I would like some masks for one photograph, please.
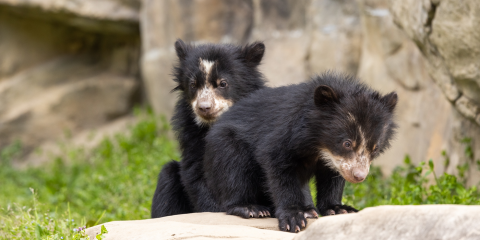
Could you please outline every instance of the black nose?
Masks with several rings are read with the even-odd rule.
[[[203,112],[206,113],[207,113],[211,110],[212,104],[209,102],[200,102],[198,105],[198,109]]]

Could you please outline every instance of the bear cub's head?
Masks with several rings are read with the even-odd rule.
[[[342,85],[336,86],[319,85],[315,90],[314,95],[314,101],[317,108],[316,116],[324,120],[317,123],[321,136],[319,150],[320,159],[330,168],[340,173],[343,178],[348,181],[354,183],[358,183],[364,181],[369,172],[370,165],[374,159],[384,152],[389,147],[397,126],[394,122],[393,116],[395,107],[398,99],[397,94],[393,92],[383,96],[377,92],[360,83],[353,81],[348,81]]]
[[[207,126],[216,121],[219,116],[226,111],[237,101],[248,94],[263,87],[265,83],[262,74],[258,71],[257,67],[260,63],[265,51],[265,45],[260,42],[255,42],[242,47],[229,44],[204,44],[196,46],[184,43],[181,39],[175,42],[175,48],[179,61],[178,65],[174,68],[175,81],[179,84],[172,91],[182,91],[181,96],[190,104],[195,118],[195,122],[200,126]]]

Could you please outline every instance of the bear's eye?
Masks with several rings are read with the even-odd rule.
[[[191,89],[192,88],[195,88],[196,86],[195,82],[193,80],[190,84]]]
[[[352,146],[352,145],[351,141],[348,140],[343,143],[343,147],[349,150],[351,150]]]
[[[219,85],[220,88],[224,88],[227,87],[228,84],[227,83],[225,80],[222,80]]]

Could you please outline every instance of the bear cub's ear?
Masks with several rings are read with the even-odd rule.
[[[174,44],[176,52],[177,55],[180,60],[185,60],[187,55],[188,45],[184,43],[181,39],[178,39]]]
[[[391,92],[380,99],[381,102],[387,107],[389,111],[393,112],[393,111],[395,108],[398,101],[398,97],[396,92]]]
[[[256,65],[260,64],[261,61],[263,57],[265,50],[265,45],[261,42],[254,42],[254,43],[247,45],[242,49],[244,58],[245,58],[246,62],[255,64]]]
[[[322,86],[318,86],[315,90],[314,97],[315,105],[319,107],[324,105],[326,104],[330,104],[336,102],[338,103],[339,101],[338,97],[334,90],[330,87],[325,85],[320,85]]]

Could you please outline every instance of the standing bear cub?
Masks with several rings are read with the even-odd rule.
[[[269,208],[279,220],[279,228],[284,231],[299,232],[306,224],[306,217],[317,217],[317,208],[321,215],[328,215],[358,211],[352,207],[343,205],[341,202],[345,180],[354,183],[362,182],[367,176],[371,162],[388,148],[396,128],[393,117],[398,95],[394,92],[383,96],[355,79],[334,74],[327,73],[301,84],[275,88],[262,89],[240,101],[221,117],[207,135],[204,162],[205,177],[209,188],[220,206],[228,214],[237,215],[245,218],[262,216]],[[312,204],[310,195],[304,193],[312,176],[316,179],[317,197],[316,209]]]
[[[164,166],[159,175],[156,189],[153,198],[151,212],[151,218],[202,211],[219,211],[203,179],[203,159],[205,144],[204,139],[212,124],[238,100],[265,86],[265,81],[258,69],[266,48],[262,42],[256,42],[242,46],[227,44],[203,44],[195,46],[178,39],[175,43],[175,48],[179,61],[173,71],[174,79],[177,84],[173,91],[177,91],[179,95],[172,120],[172,125],[179,141],[182,158],[181,162],[171,161]]]

